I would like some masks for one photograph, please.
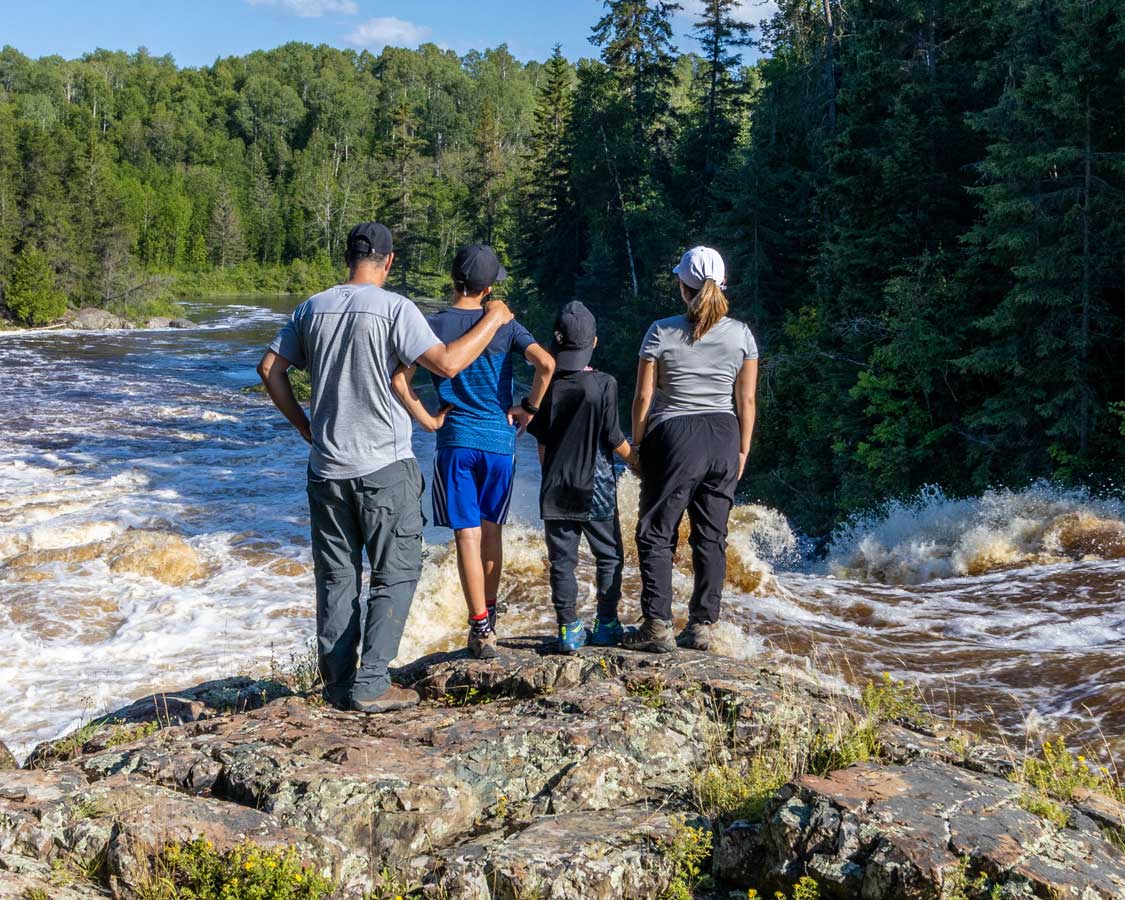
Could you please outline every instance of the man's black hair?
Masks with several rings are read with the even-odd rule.
[[[388,254],[374,253],[372,252],[366,253],[354,251],[345,254],[345,260],[350,269],[354,269],[364,263],[371,263],[378,267],[384,266],[388,257]]]

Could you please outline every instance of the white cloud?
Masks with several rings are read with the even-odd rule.
[[[358,11],[356,0],[247,0],[252,6],[264,5],[277,7],[292,14],[305,18],[318,18],[327,13],[342,13],[354,16]]]
[[[429,39],[432,33],[432,28],[394,17],[379,17],[371,19],[355,28],[348,36],[348,42],[355,46],[375,50],[379,50],[386,46],[415,47]]]

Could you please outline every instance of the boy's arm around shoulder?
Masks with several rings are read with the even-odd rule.
[[[418,365],[406,366],[400,365],[392,377],[392,387],[397,397],[415,421],[426,431],[435,432],[444,426],[446,416],[452,407],[446,406],[435,415],[430,413],[417,395],[412,386],[412,381]]]

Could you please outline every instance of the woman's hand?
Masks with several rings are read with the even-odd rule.
[[[741,480],[744,474],[746,465],[748,458],[748,452],[739,452],[738,478]]]

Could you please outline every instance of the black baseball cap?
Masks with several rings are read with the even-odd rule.
[[[558,369],[564,371],[581,371],[589,365],[593,354],[597,335],[595,317],[581,301],[571,301],[564,306],[556,319],[554,340],[552,347]]]
[[[353,254],[376,254],[385,256],[393,253],[393,240],[391,231],[385,226],[376,222],[365,222],[355,226],[348,235],[346,249],[349,256]]]
[[[467,246],[460,250],[455,258],[452,269],[452,276],[455,283],[463,286],[472,294],[480,293],[497,283],[505,280],[509,276],[494,251],[488,246],[477,244]]]

